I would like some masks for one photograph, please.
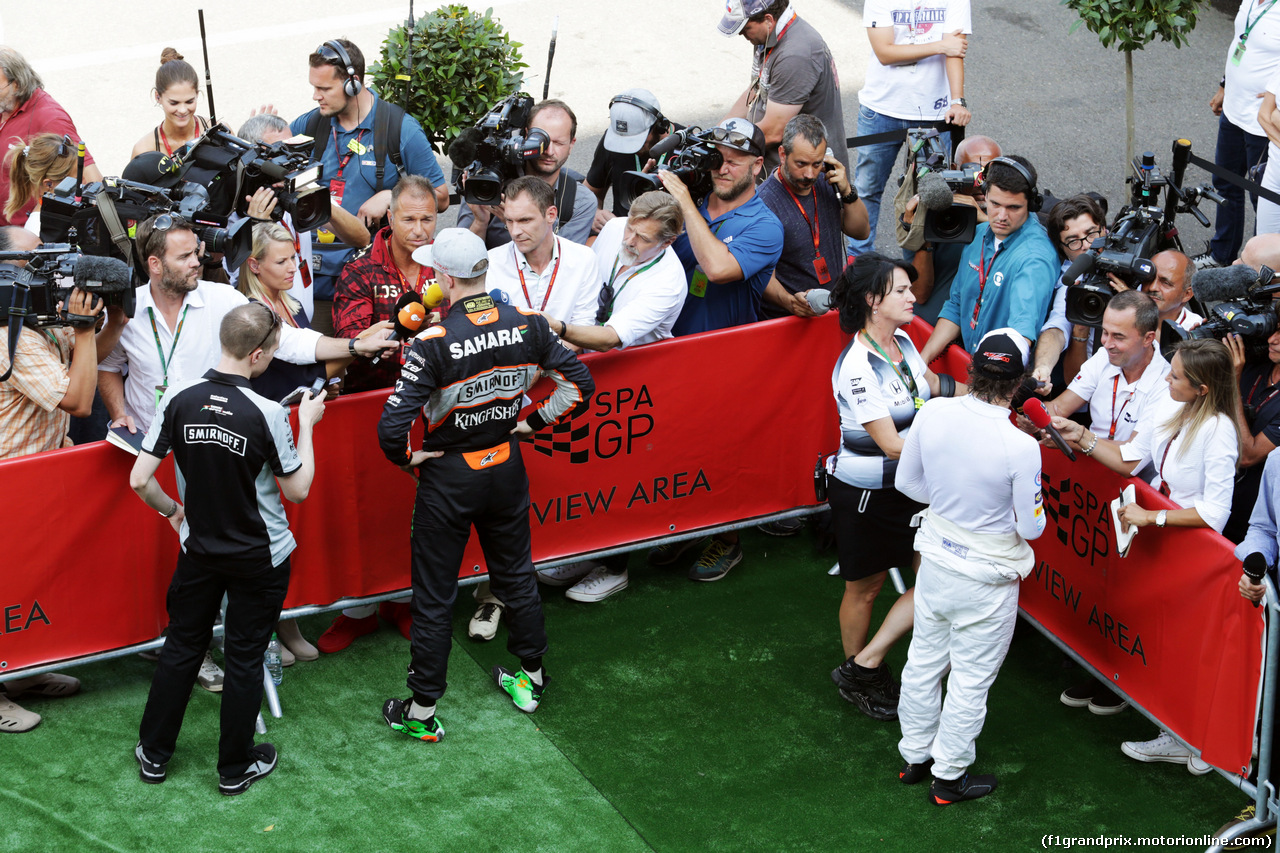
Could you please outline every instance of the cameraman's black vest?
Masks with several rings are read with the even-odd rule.
[[[388,156],[400,176],[405,172],[400,150],[402,122],[405,114],[403,109],[378,97],[375,110],[373,137],[375,161],[375,193],[384,190],[385,163]],[[326,119],[318,109],[313,112],[304,132],[314,140],[313,159],[318,160],[322,158],[328,137],[319,132]],[[393,135],[390,129],[394,126],[396,130]]]

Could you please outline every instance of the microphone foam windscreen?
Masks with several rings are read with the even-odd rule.
[[[954,200],[953,194],[945,179],[935,173],[929,172],[919,178],[917,186],[921,207],[930,210],[946,210],[953,204]]]
[[[127,291],[132,289],[133,285],[129,267],[124,261],[110,257],[90,255],[81,255],[76,261],[73,275],[73,279],[76,286],[86,290],[93,289],[106,293]]]
[[[451,143],[448,150],[448,154],[453,165],[459,169],[464,169],[476,159],[476,147],[484,138],[483,130],[473,127],[463,130]]]
[[[1023,405],[1023,414],[1038,428],[1043,429],[1051,426],[1052,421],[1047,411],[1039,399],[1029,399]]]
[[[1246,292],[1258,279],[1258,273],[1243,263],[1226,267],[1205,269],[1197,271],[1192,281],[1192,289],[1195,296],[1201,303],[1229,300],[1242,297]]]

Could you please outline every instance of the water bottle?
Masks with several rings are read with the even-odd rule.
[[[283,677],[283,672],[281,646],[276,634],[273,632],[265,654],[265,662],[268,670],[275,685],[280,685]]]

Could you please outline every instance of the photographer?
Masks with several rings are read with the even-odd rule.
[[[447,209],[449,190],[433,152],[417,120],[375,95],[364,85],[365,59],[358,47],[343,38],[324,42],[309,57],[309,80],[318,108],[292,120],[291,131],[314,137],[333,202],[359,218],[369,228],[377,227],[389,209],[391,189],[403,173],[422,175],[434,186],[438,211]],[[332,303],[337,278],[356,248],[340,241],[335,231],[325,228],[317,231],[315,290],[314,327],[325,333],[332,333]],[[386,139],[380,137],[379,126],[390,128]],[[379,163],[376,153],[385,148],[386,158]]]
[[[730,0],[719,26],[720,33],[728,37],[740,34],[753,46],[752,81],[728,112],[727,118],[743,118],[759,127],[765,138],[765,175],[779,165],[778,150],[787,122],[798,114],[811,115],[842,136],[833,147],[836,158],[847,172],[849,165],[848,151],[843,138],[845,123],[837,70],[828,45],[815,27],[797,15],[789,0]]]
[[[254,745],[254,725],[263,694],[263,658],[289,585],[290,555],[296,546],[279,495],[297,504],[307,498],[315,473],[311,431],[324,414],[323,399],[304,396],[298,410],[299,430],[296,449],[285,408],[252,392],[249,381],[267,368],[280,342],[281,321],[264,305],[243,304],[226,312],[219,322],[220,357],[214,369],[176,384],[165,395],[129,477],[131,487],[146,504],[166,519],[179,536],[181,549],[167,599],[169,626],[141,721],[135,754],[143,781],[154,785],[165,781],[184,715],[222,600],[227,599],[225,650],[227,676],[223,692],[218,757],[219,793],[236,796],[273,771],[279,758],[272,744]],[[168,453],[174,453],[180,502],[165,493],[154,475]]]
[[[646,89],[629,89],[614,97],[609,106],[609,126],[598,144],[583,185],[597,197],[598,206],[591,232],[598,234],[609,220],[628,214],[623,200],[628,179],[625,172],[632,170],[641,171],[649,159],[650,148],[667,135],[673,124],[662,115],[658,99]],[[611,211],[604,208],[605,198],[611,187],[613,191],[613,203]]]
[[[763,165],[765,139],[762,131],[744,119],[730,118],[708,132],[723,160],[712,173],[712,190],[704,201],[693,200],[685,183],[670,170],[658,171],[659,180],[679,205],[685,220],[685,231],[672,245],[686,272],[689,291],[672,333],[677,337],[752,323],[759,319],[760,301],[780,255],[784,235],[781,223],[756,194],[755,183]],[[737,533],[716,534],[689,571],[690,581],[718,581],[743,559]],[[694,539],[653,548],[648,561],[657,566],[671,565],[700,541]]]
[[[909,258],[919,275],[912,285],[912,290],[917,300],[915,315],[935,326],[942,307],[946,304],[966,243],[952,242],[932,244],[926,242]],[[985,167],[991,160],[1002,155],[1001,147],[989,137],[979,135],[966,137],[956,148],[953,154],[952,168],[961,169],[971,166]],[[953,192],[953,203],[976,206],[978,222],[986,222],[986,195],[980,189]],[[919,210],[919,194],[908,200],[902,215],[902,223],[912,232],[916,216],[924,217],[928,214]]]
[[[553,203],[558,213],[553,225],[553,233],[567,240],[585,245],[590,237],[597,207],[594,196],[579,184],[577,175],[564,167],[576,142],[577,119],[574,113],[563,101],[553,99],[537,102],[530,114],[528,130],[538,127],[548,135],[549,143],[541,156],[525,163],[524,176],[539,178],[553,189]],[[458,211],[457,226],[467,228],[485,240],[486,248],[493,249],[511,242],[512,238],[505,222],[505,205],[471,205],[463,203]]]
[[[761,306],[764,320],[787,316],[816,316],[803,294],[814,288],[830,289],[846,265],[845,237],[865,237],[868,232],[867,211],[849,181],[844,167],[828,146],[827,131],[820,119],[803,113],[791,119],[785,127],[779,149],[780,165],[757,189],[760,198],[782,223],[784,231],[783,250],[765,291]]]
[[[1026,159],[1012,155],[991,160],[985,169],[988,222],[979,225],[974,240],[966,247],[947,302],[921,355],[929,365],[957,336],[970,354],[988,330],[998,327],[1014,327],[1028,342],[1034,342],[1048,312],[1058,268],[1055,252],[1039,219],[1031,214],[1038,211],[1041,201],[1034,168]]]
[[[0,136],[6,140],[17,138],[28,140],[41,133],[52,133],[60,137],[66,135],[77,143],[82,139],[69,115],[44,89],[44,85],[40,77],[22,55],[9,46],[0,46]],[[7,210],[10,184],[9,162],[0,160],[0,210]],[[0,214],[0,225],[23,225],[34,204],[33,200],[13,214]],[[86,149],[84,173],[84,182],[102,181],[102,175]]]
[[[1233,542],[1241,542],[1247,531],[1250,514],[1258,495],[1266,459],[1280,443],[1280,327],[1267,338],[1265,354],[1257,353],[1258,347],[1247,347],[1244,339],[1234,334],[1223,340],[1232,353],[1233,366],[1239,387],[1239,398],[1235,418],[1241,439],[1239,470],[1236,479],[1231,513],[1222,534]]]

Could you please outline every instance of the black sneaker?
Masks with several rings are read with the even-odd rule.
[[[257,745],[250,749],[251,756],[256,759],[243,774],[235,777],[220,777],[219,790],[221,794],[231,796],[237,795],[247,791],[254,782],[271,774],[276,768],[278,761],[278,755],[274,746],[268,742]]]
[[[135,756],[140,766],[140,777],[142,781],[151,784],[161,784],[167,779],[167,763],[160,763],[154,762],[147,758],[140,741],[135,748]]]
[[[961,801],[977,799],[993,792],[998,784],[994,774],[972,775],[967,772],[956,780],[948,780],[934,779],[929,791],[929,801],[938,806],[947,806]]]
[[[928,778],[935,761],[931,758],[921,763],[905,763],[899,773],[899,779],[903,784],[910,785],[914,785]]]
[[[896,701],[891,705],[882,704],[875,699],[859,685],[855,685],[851,688],[840,688],[839,693],[842,698],[858,707],[860,711],[869,717],[878,721],[892,722],[898,720]]]
[[[855,663],[853,657],[832,671],[831,676],[834,683],[843,691],[855,692],[860,691],[867,693],[874,701],[883,706],[896,707],[900,692],[900,685],[893,677],[887,664],[883,662],[873,673],[867,674]]]
[[[648,564],[654,566],[665,566],[673,564],[694,548],[702,546],[706,539],[687,539],[682,541],[660,545],[650,550],[647,556]]]
[[[425,721],[409,718],[408,712],[413,699],[409,698],[404,700],[393,698],[387,700],[382,709],[383,718],[390,728],[419,740],[430,742],[439,742],[444,737],[444,730],[436,715]]]
[[[804,528],[804,519],[799,517],[767,522],[756,526],[758,530],[769,535],[779,537],[787,537],[796,535]]]

